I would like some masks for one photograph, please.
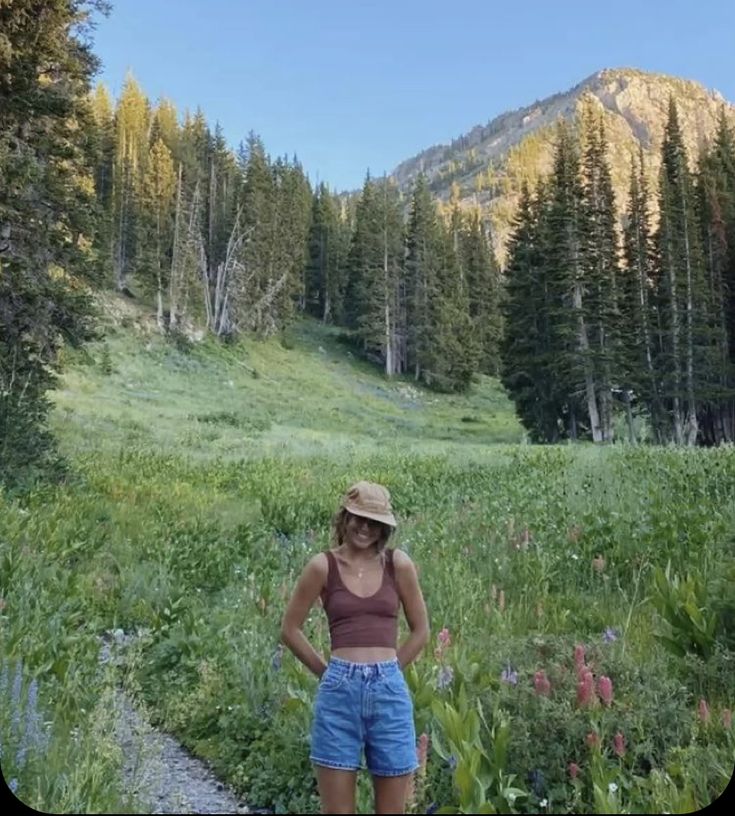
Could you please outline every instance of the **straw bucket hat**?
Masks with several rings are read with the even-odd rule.
[[[391,508],[390,493],[386,488],[379,484],[365,481],[359,481],[350,488],[345,495],[342,502],[342,507],[355,515],[378,521],[395,528],[397,524]]]

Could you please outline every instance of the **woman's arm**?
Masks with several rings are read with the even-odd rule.
[[[324,586],[328,570],[328,563],[325,555],[320,553],[309,561],[301,573],[285,611],[281,627],[281,640],[303,664],[320,678],[326,668],[326,662],[309,643],[302,630],[305,619]]]
[[[398,650],[397,655],[400,666],[404,668],[416,658],[427,644],[429,637],[429,628],[427,611],[419,583],[415,566],[407,554],[399,550],[395,550],[393,555],[396,579],[399,595],[406,617],[410,632],[408,637]]]

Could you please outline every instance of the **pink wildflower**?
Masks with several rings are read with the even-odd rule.
[[[724,709],[722,712],[722,721],[724,729],[730,730],[732,726],[732,711],[729,709]]]
[[[592,560],[592,567],[596,572],[601,573],[604,571],[606,563],[605,559],[600,553],[594,558]]]
[[[588,707],[592,706],[598,701],[595,692],[593,674],[589,669],[583,672],[580,680],[577,685],[577,705],[580,707]]]
[[[624,735],[621,731],[615,734],[613,741],[613,749],[615,754],[619,757],[623,757],[626,752],[626,744]]]
[[[612,702],[613,698],[613,685],[611,679],[606,676],[599,677],[598,686],[599,694],[604,704],[609,706]]]
[[[590,749],[594,748],[598,748],[600,745],[600,738],[596,731],[592,731],[587,734],[586,739],[586,744]]]
[[[429,746],[429,735],[425,732],[419,736],[417,752],[419,764],[420,766],[418,770],[419,775],[421,776],[425,775],[428,756]]]
[[[580,771],[580,767],[574,762],[570,762],[568,766],[568,771],[572,780],[576,779]]]
[[[443,662],[445,651],[451,644],[451,639],[449,631],[445,626],[437,635],[437,646],[434,653],[435,659],[439,662]]]
[[[705,699],[703,698],[699,700],[698,709],[698,715],[701,722],[705,724],[709,722],[710,718],[710,712],[709,707]]]
[[[546,696],[550,696],[551,690],[551,684],[543,669],[534,673],[534,688],[537,695]]]

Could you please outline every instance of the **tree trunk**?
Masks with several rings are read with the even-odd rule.
[[[578,339],[579,348],[582,356],[585,382],[585,390],[593,439],[595,443],[603,441],[593,374],[589,359],[589,343],[586,326],[582,312],[582,295],[580,282],[576,281],[574,285],[574,307],[577,313]]]

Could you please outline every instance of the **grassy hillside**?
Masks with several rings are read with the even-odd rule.
[[[522,429],[514,414],[513,407],[497,381],[481,376],[468,395],[441,395],[418,387],[409,379],[387,380],[375,366],[358,360],[338,338],[338,332],[309,319],[297,324],[283,337],[263,341],[247,340],[230,347],[207,338],[188,347],[175,345],[158,336],[142,310],[117,297],[107,296],[101,304],[107,331],[105,339],[70,357],[61,389],[53,396],[57,408],[52,422],[66,452],[131,445],[207,458],[236,459],[288,451],[289,455],[309,455],[346,449],[402,448],[471,457],[480,456],[485,445],[501,442],[514,443],[522,439]]]

